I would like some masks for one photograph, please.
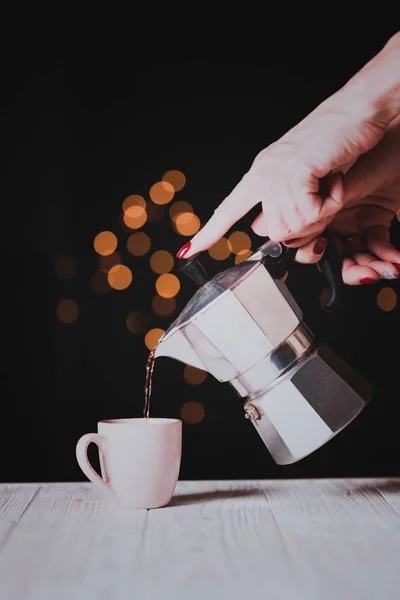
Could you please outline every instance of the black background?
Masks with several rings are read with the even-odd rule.
[[[1,124],[0,129],[3,151],[1,242],[2,345],[0,475],[2,481],[84,480],[75,459],[75,443],[83,433],[95,430],[98,419],[142,415],[144,367],[148,352],[141,337],[127,331],[125,317],[134,308],[148,310],[151,327],[167,328],[170,319],[161,319],[150,313],[155,279],[146,257],[136,259],[123,250],[127,234],[117,227],[123,199],[132,192],[147,197],[149,188],[169,169],[181,169],[188,183],[175,197],[190,202],[203,222],[248,169],[257,152],[286,131],[343,84],[382,47],[396,29],[390,26],[347,26],[344,18],[325,19],[323,28],[310,22],[277,22],[265,17],[163,16],[154,11],[152,18],[126,11],[110,13],[110,8],[64,13],[62,5],[29,7],[18,6],[3,15]],[[205,406],[205,419],[196,425],[184,424],[182,479],[366,476],[400,475],[398,372],[399,307],[386,314],[375,303],[379,288],[389,285],[400,293],[398,281],[357,289],[354,312],[345,318],[321,310],[319,296],[324,284],[316,267],[293,265],[286,282],[303,310],[307,324],[375,385],[375,397],[360,417],[330,443],[303,461],[288,467],[277,467],[250,424],[243,417],[243,407],[231,388],[208,377],[201,386],[191,386],[183,380],[183,364],[161,358],[155,372],[152,416],[179,416],[184,401],[197,400]],[[89,287],[98,263],[92,239],[105,228],[117,232],[124,261],[133,271],[133,283],[127,290],[99,296]],[[186,241],[172,231],[167,215],[160,223],[143,228],[152,237],[153,249],[166,249],[173,253]],[[79,306],[79,319],[69,326],[59,323],[54,309],[61,298],[73,298]],[[58,255],[71,255],[79,266],[75,278],[59,281],[53,268]],[[175,317],[193,294],[191,283],[182,279]],[[400,244],[399,223],[393,226],[393,238]],[[250,232],[245,218],[240,228]]]

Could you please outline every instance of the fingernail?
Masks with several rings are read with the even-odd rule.
[[[184,257],[186,253],[190,250],[191,246],[191,242],[187,242],[177,253],[176,256],[180,259]]]
[[[314,248],[313,250],[315,254],[322,254],[326,248],[327,246],[327,241],[324,239],[320,239],[322,240],[317,240],[317,241],[314,246]]]
[[[361,278],[360,281],[361,284],[367,284],[374,283],[378,280],[368,277],[364,278]]]
[[[281,242],[285,245],[288,245],[294,243],[296,243],[301,238],[296,238],[288,240]]]
[[[399,270],[400,270],[400,263],[391,263]]]

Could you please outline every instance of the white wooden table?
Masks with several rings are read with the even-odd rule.
[[[167,508],[149,511],[126,511],[108,507],[96,489],[89,483],[19,484],[0,484],[0,600],[251,600],[260,598],[268,600],[383,600],[400,598],[400,479],[360,480],[307,480],[214,482],[179,482],[174,499]]]

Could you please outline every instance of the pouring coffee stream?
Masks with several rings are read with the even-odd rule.
[[[220,382],[228,382],[243,400],[245,417],[251,421],[276,463],[284,465],[295,462],[312,453],[336,435],[360,413],[372,395],[372,387],[325,344],[317,344],[314,335],[303,321],[303,313],[282,279],[296,252],[277,242],[268,240],[244,262],[209,277],[199,255],[180,261],[179,268],[200,287],[178,317],[163,334],[153,352],[151,367],[147,371],[147,403],[145,407],[148,416],[152,368],[157,357],[166,356],[209,372]],[[340,261],[334,244],[326,231],[330,243],[320,264],[328,285],[329,295],[326,307],[332,310],[340,310],[346,306],[346,290],[341,278]]]

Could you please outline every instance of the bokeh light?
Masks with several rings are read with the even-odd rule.
[[[139,206],[132,206],[127,209],[123,214],[123,221],[126,226],[130,229],[138,229],[146,223],[147,219],[147,212],[143,207]]]
[[[192,385],[199,385],[203,383],[206,379],[208,373],[205,371],[197,368],[190,365],[186,365],[184,369],[184,378],[186,382]]]
[[[102,231],[96,235],[93,243],[95,251],[99,254],[104,256],[112,254],[117,248],[118,242],[116,235],[110,231]]]
[[[175,192],[182,190],[186,183],[186,177],[181,171],[177,170],[169,170],[163,175],[162,180],[169,183],[173,186]]]
[[[155,314],[163,317],[167,317],[173,314],[176,308],[176,302],[175,298],[164,298],[156,294],[152,301],[152,308]]]
[[[398,209],[396,215],[397,213],[397,218],[399,222],[400,220],[400,209]]]
[[[228,239],[231,246],[231,250],[234,254],[238,254],[243,251],[248,251],[251,247],[251,240],[248,234],[244,232],[240,231],[236,231],[229,235]]]
[[[130,208],[135,206],[140,207],[144,209],[146,209],[146,203],[145,199],[141,196],[140,195],[132,194],[125,198],[125,199],[122,204],[122,208],[123,212],[125,212]]]
[[[236,265],[241,263],[251,256],[252,252],[251,250],[240,250],[235,257],[235,261],[234,261]]]
[[[149,193],[151,199],[155,204],[162,205],[169,203],[173,199],[175,192],[174,187],[169,182],[165,181],[159,181],[150,188]]]
[[[135,232],[130,235],[127,241],[126,245],[127,249],[132,255],[137,256],[142,256],[146,254],[150,250],[151,246],[151,242],[150,238],[146,233],[142,232]]]
[[[228,239],[222,236],[208,251],[211,257],[216,260],[225,260],[230,256],[232,248]]]
[[[173,268],[174,264],[174,259],[172,255],[168,251],[162,250],[158,250],[151,256],[150,261],[150,266],[153,271],[158,274],[162,274],[167,273]]]
[[[54,266],[54,270],[57,278],[61,280],[65,280],[73,278],[76,273],[77,267],[76,269],[76,264],[73,258],[69,256],[61,256],[56,259]]]
[[[126,323],[128,330],[132,333],[137,335],[144,334],[148,329],[150,320],[148,315],[144,311],[138,310],[134,310],[129,313],[126,319]]]
[[[62,299],[57,303],[56,310],[56,315],[60,322],[64,324],[70,324],[76,321],[78,317],[79,313],[79,308],[77,304],[74,300],[70,299]]]
[[[108,282],[107,272],[100,270],[93,274],[91,281],[91,286],[94,291],[99,294],[104,294],[112,290]]]
[[[389,287],[385,287],[380,289],[377,295],[377,302],[380,309],[386,312],[392,311],[395,307],[397,303],[397,296],[395,290]]]
[[[200,228],[200,219],[194,213],[190,212],[182,212],[177,215],[174,222],[176,232],[183,236],[192,236],[198,232]]]
[[[114,266],[120,263],[120,258],[119,253],[115,252],[111,254],[104,256],[100,256],[99,261],[99,268],[104,271],[107,272]]]
[[[182,407],[180,414],[182,421],[188,424],[196,424],[200,422],[204,419],[205,414],[205,410],[202,404],[196,401],[187,401]]]
[[[108,272],[108,282],[111,287],[116,290],[123,290],[127,288],[131,284],[132,280],[132,272],[126,265],[118,264],[112,267]]]
[[[146,334],[144,342],[145,341],[146,346],[150,351],[154,349],[162,335],[164,334],[164,330],[159,328],[154,328],[150,330]]]
[[[158,295],[164,298],[171,298],[177,295],[180,289],[180,281],[175,275],[170,273],[166,273],[159,276],[156,281],[156,288]]]
[[[194,211],[192,205],[187,202],[183,201],[178,201],[173,203],[170,207],[169,212],[170,217],[173,222],[175,222],[177,217],[182,213],[193,213]]]

